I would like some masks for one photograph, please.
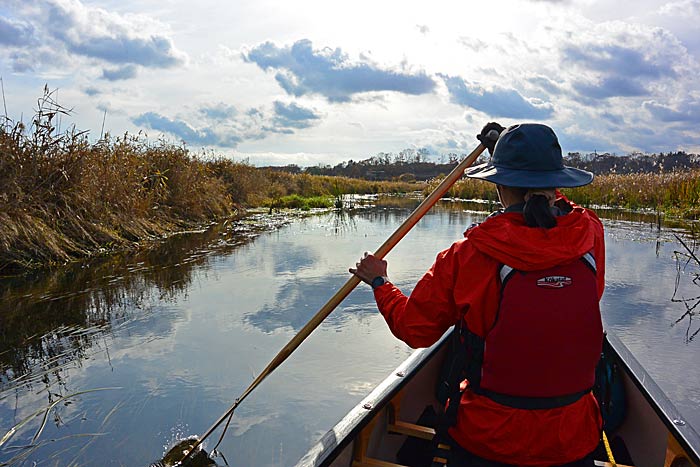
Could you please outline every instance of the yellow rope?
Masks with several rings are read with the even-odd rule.
[[[606,452],[609,460],[612,467],[617,467],[617,465],[614,459],[613,455],[607,436],[605,432],[603,430],[603,440]]]

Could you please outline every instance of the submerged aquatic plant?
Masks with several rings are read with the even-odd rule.
[[[700,294],[692,297],[687,298],[682,296],[678,298],[682,272],[692,263],[696,267],[700,268],[700,260],[694,251],[696,250],[695,239],[693,247],[689,247],[678,235],[674,235],[685,249],[685,251],[673,251],[676,257],[677,271],[674,292],[671,301],[683,304],[685,311],[672,325],[678,324],[687,319],[688,325],[685,334],[685,339],[686,343],[691,342],[700,332],[700,325],[693,331],[693,318],[699,314],[697,309],[700,304]],[[700,286],[700,272],[692,272],[692,284]]]
[[[122,389],[119,387],[107,387],[84,390],[68,395],[60,397],[45,407],[34,412],[9,429],[0,439],[0,452],[20,451],[7,461],[0,463],[0,466],[11,465],[19,465],[38,449],[48,444],[53,443],[72,438],[81,438],[86,437],[90,439],[83,447],[83,451],[95,438],[105,435],[107,433],[82,433],[74,434],[58,438],[45,439],[40,441],[40,437],[44,430],[50,413],[55,407],[61,403],[67,403],[72,399],[78,396],[99,391],[114,390]],[[42,419],[39,427],[28,444],[24,445],[5,445],[12,438],[26,425],[40,415],[42,415]],[[104,424],[111,414],[110,412],[102,423]]]

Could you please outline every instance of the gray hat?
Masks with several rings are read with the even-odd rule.
[[[510,127],[501,134],[489,162],[469,168],[464,172],[468,177],[486,180],[501,185],[514,187],[537,188],[576,187],[588,184],[593,180],[593,174],[587,171],[571,167],[564,166],[561,148],[554,132],[550,127],[540,124],[526,123]]]

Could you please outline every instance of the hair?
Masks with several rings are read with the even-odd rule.
[[[539,227],[549,229],[555,227],[557,224],[556,218],[552,212],[549,202],[546,196],[539,194],[533,194],[525,202],[523,210],[523,214],[526,224],[531,227]],[[524,198],[529,189],[527,188],[517,188]]]
[[[557,226],[557,221],[551,210],[549,202],[545,196],[541,195],[532,195],[526,203],[523,209],[523,214],[527,225],[531,227],[542,227],[547,229]]]

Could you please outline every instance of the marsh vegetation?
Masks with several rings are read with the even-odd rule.
[[[185,146],[161,140],[152,142],[142,135],[103,136],[96,142],[90,142],[87,133],[71,128],[62,132],[57,129],[57,121],[71,111],[56,102],[51,91],[47,89],[38,101],[36,114],[29,125],[7,119],[0,125],[0,274],[4,274],[140,246],[144,242],[157,240],[174,232],[187,230],[222,219],[241,216],[250,206],[285,207],[305,209],[332,206],[339,193],[364,193],[395,192],[415,189],[412,184],[400,182],[372,182],[348,178],[285,173],[255,167],[210,153],[194,154]]]
[[[312,169],[260,168],[210,152],[194,154],[184,145],[161,140],[151,141],[143,134],[103,135],[95,142],[90,141],[87,133],[73,127],[61,132],[57,127],[61,117],[70,114],[70,110],[58,104],[50,90],[45,87],[43,96],[38,100],[36,114],[28,125],[5,118],[0,125],[0,274],[7,275],[20,271],[141,246],[178,232],[199,228],[219,220],[241,217],[250,207],[265,207],[270,211],[284,209],[344,208],[344,196],[348,194],[402,193],[420,191],[427,195],[438,185],[442,175],[423,182],[416,174],[404,173],[390,180],[377,180],[377,174],[388,174],[386,167],[397,165],[399,171],[410,171],[414,166],[423,170],[428,164],[421,153],[392,162],[387,156],[380,167],[378,158],[369,158],[367,166],[375,169],[371,180],[334,175],[324,175]],[[693,219],[700,217],[700,169],[686,169],[681,171],[598,175],[591,185],[564,191],[579,204],[653,210]],[[453,198],[497,201],[495,191],[489,183],[463,178],[447,194]],[[450,164],[432,165],[449,171],[457,156],[450,158]],[[365,166],[354,162],[353,167]]]

